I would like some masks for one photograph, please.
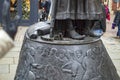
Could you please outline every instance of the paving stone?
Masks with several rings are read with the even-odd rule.
[[[115,60],[119,60],[120,62],[120,54],[115,54],[112,53],[108,55],[112,58],[111,59]]]
[[[120,69],[120,60],[112,60],[114,64],[117,68],[119,71]]]
[[[14,76],[16,75],[12,74],[0,74],[0,80],[14,80]]]
[[[8,58],[19,57],[19,50],[18,52],[12,51],[8,52],[4,57],[4,58]]]
[[[1,65],[0,63],[0,75],[3,74],[8,74],[10,72],[9,69],[9,65]],[[0,80],[1,80],[1,79],[0,78]]]
[[[10,65],[10,74],[14,74],[15,75],[17,67],[17,65]]]
[[[15,47],[11,49],[10,52],[14,51],[15,52],[20,52],[21,48],[22,47]]]
[[[18,64],[19,59],[20,58],[16,57],[12,59],[14,59],[14,64]]]
[[[4,58],[0,59],[0,64],[14,64],[13,59],[14,58]]]

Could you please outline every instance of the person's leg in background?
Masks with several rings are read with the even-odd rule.
[[[117,37],[120,38],[120,23],[118,26]]]

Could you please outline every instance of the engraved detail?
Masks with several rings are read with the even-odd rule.
[[[62,71],[65,73],[67,73],[71,75],[72,79],[73,80],[79,80],[77,79],[81,80],[84,72],[81,62],[80,64],[75,56],[75,55],[74,51],[68,50],[67,53],[67,55],[66,55],[68,59],[69,59],[67,63],[62,66]]]
[[[28,78],[28,80],[35,80],[35,76],[33,72],[29,71]]]
[[[86,57],[83,59],[83,64],[85,71],[83,78],[83,80],[102,80],[102,77],[99,72],[100,70],[99,71],[99,67],[101,64],[102,59],[101,61],[102,57],[101,54],[102,56],[102,54],[99,47],[94,47],[96,48],[90,49],[88,50],[87,53]]]
[[[114,68],[114,66],[111,61],[109,57],[106,53],[106,51],[104,47],[102,46],[95,46],[95,45],[89,48],[86,44],[87,49],[82,49],[85,47],[80,47],[83,45],[77,46],[76,47],[78,48],[76,48],[72,46],[59,46],[53,45],[55,46],[47,45],[47,46],[45,45],[36,43],[26,42],[23,47],[21,51],[20,57],[19,64],[15,78],[15,80],[112,80],[112,77],[117,76],[116,71]],[[119,80],[119,78],[115,78],[115,80]],[[116,74],[112,74],[113,71]],[[112,67],[112,71],[111,69]]]

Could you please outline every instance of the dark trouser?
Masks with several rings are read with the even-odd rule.
[[[120,23],[118,26],[117,36],[120,36]]]

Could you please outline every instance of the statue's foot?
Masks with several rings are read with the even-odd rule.
[[[72,31],[68,31],[68,37],[73,38],[71,39],[81,40],[85,38],[85,35],[81,35],[76,32],[75,30],[70,30]]]
[[[101,37],[103,34],[104,33],[102,29],[98,29],[90,31],[89,35],[92,37]]]
[[[103,29],[101,29],[101,25],[100,21],[95,21],[93,27],[90,31],[90,36],[97,37],[101,37],[102,36],[104,32],[103,33]]]

